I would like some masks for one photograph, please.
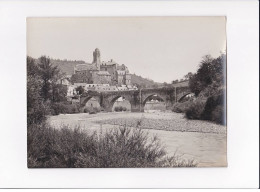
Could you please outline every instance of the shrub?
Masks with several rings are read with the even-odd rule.
[[[205,105],[205,101],[198,99],[192,102],[191,103],[187,109],[185,113],[186,117],[189,119],[201,119],[202,117],[202,113],[203,115]]]
[[[116,112],[127,111],[127,108],[122,106],[116,106],[114,109]]]
[[[95,114],[101,111],[101,109],[97,107],[85,107],[83,111],[84,113]]]
[[[98,113],[94,110],[93,110],[88,113],[90,114],[94,114]]]
[[[71,104],[66,102],[62,102],[58,103],[52,103],[51,106],[51,113],[52,115],[67,114],[72,114],[81,112],[79,110],[79,105],[75,104]]]
[[[103,107],[101,107],[99,108],[101,112],[105,111]]]
[[[140,129],[129,129],[124,126],[119,128],[113,129],[109,131],[90,134],[77,128],[73,130],[63,127],[58,130],[54,129],[47,124],[38,125],[34,124],[28,127],[28,137],[27,141],[28,149],[28,167],[32,168],[43,167],[48,168],[71,167],[93,167],[162,167],[195,166],[197,164],[193,161],[186,161],[175,156],[169,158],[157,137],[149,138],[147,133]]]
[[[27,105],[27,123],[30,124],[37,123],[41,123],[45,121],[46,119],[46,115],[49,115],[51,112],[51,110],[47,102],[42,102],[44,101],[40,102],[36,105],[34,107],[30,108]]]
[[[192,103],[191,101],[187,101],[182,103],[177,103],[173,106],[172,111],[178,113],[185,113],[188,109]]]
[[[211,116],[211,120],[219,124],[226,125],[225,109],[223,105],[219,105],[212,111]]]
[[[117,112],[120,110],[120,107],[117,106],[113,109]]]
[[[178,110],[182,112],[185,111],[185,114],[188,119],[196,119],[207,120],[215,122],[219,124],[226,125],[225,111],[224,100],[224,96],[225,95],[221,94],[219,95],[211,96],[206,99],[206,101],[202,99],[198,99],[194,101],[189,103],[187,108],[183,107],[181,103],[182,109],[180,106],[179,108],[175,107],[174,110],[176,111]]]
[[[221,94],[209,97],[207,100],[206,105],[205,103],[205,108],[203,112],[202,117],[203,119],[213,121],[220,124],[225,124],[225,109],[224,104],[225,106],[224,99],[224,95],[223,93]]]

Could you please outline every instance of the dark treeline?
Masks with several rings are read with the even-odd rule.
[[[226,54],[221,54],[218,58],[212,58],[209,54],[203,57],[198,69],[196,73],[192,74],[190,73],[188,74],[190,90],[195,94],[195,97],[191,100],[180,103],[178,103],[174,106],[173,111],[178,112],[184,112],[187,118],[192,119],[199,119],[213,121],[217,123],[225,125],[226,123],[226,118],[225,114],[226,110],[225,102],[226,94]]]
[[[28,124],[41,122],[45,119],[46,115],[54,113],[54,106],[58,103],[66,102],[67,87],[62,85],[59,81],[64,75],[60,71],[58,68],[52,65],[49,58],[45,56],[43,56],[36,60],[28,56],[27,59],[27,120]]]

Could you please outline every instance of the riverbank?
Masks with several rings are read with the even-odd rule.
[[[168,112],[160,112],[156,111],[151,113],[142,113],[120,112],[105,113],[93,114],[70,114],[55,116],[51,116],[50,120],[55,127],[58,124],[68,125],[74,127],[79,124],[80,125],[88,124],[95,127],[97,126],[95,124],[105,125],[104,124],[125,126],[130,127],[137,127],[145,129],[149,129],[170,131],[191,132],[209,133],[222,134],[226,134],[226,126],[216,124],[211,122],[200,120],[187,120],[183,114]]]
[[[81,127],[80,128],[90,132],[97,131],[103,131],[124,125],[132,127],[127,124],[133,123],[133,127],[140,119],[141,121],[140,127],[148,132],[150,136],[157,135],[164,145],[168,155],[172,156],[177,155],[186,160],[193,159],[197,162],[199,167],[208,167],[215,166],[222,167],[227,165],[226,154],[226,127],[224,126],[205,121],[197,120],[188,120],[184,118],[183,114],[164,112],[142,113],[120,112],[111,112],[113,113],[86,114],[86,113],[52,116],[48,118],[48,122],[54,127],[58,129],[64,125],[66,125],[71,128]],[[150,129],[144,128],[148,125],[152,127]],[[157,122],[156,126],[152,123]]]

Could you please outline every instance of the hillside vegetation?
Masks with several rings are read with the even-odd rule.
[[[183,112],[188,119],[199,119],[212,121],[221,124],[226,125],[226,70],[226,56],[227,55],[223,54],[217,58],[213,58],[208,55],[203,58],[200,64],[199,68],[196,73],[189,77],[189,86],[190,90],[194,93],[196,97],[192,100],[187,101],[182,103],[178,103],[174,106],[173,111],[178,112]]]
[[[161,85],[163,84],[161,83],[154,82],[153,80],[152,80],[145,78],[141,77],[143,76],[134,75],[136,74],[131,74],[131,81],[133,85],[137,85],[139,87],[145,88],[152,87],[156,88],[157,87]]]
[[[80,61],[79,59],[79,61],[75,60],[76,61],[68,60],[63,60],[55,59],[51,59],[51,62],[53,66],[57,66],[61,71],[62,72],[67,74],[68,75],[72,75],[74,72],[74,67],[78,64],[82,64],[86,63],[84,61]]]

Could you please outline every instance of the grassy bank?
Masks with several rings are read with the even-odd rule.
[[[197,165],[193,160],[189,161],[184,160],[176,156],[168,157],[160,141],[157,137],[149,138],[147,133],[145,133],[140,129],[131,129],[124,126],[109,131],[96,133],[88,133],[78,128],[72,130],[67,127],[63,127],[59,130],[53,128],[46,124],[42,124],[38,125],[34,124],[28,127],[28,167],[33,168],[41,167],[48,168],[63,168],[61,167],[78,168],[119,167],[183,167],[193,167]]]
[[[225,125],[226,125],[226,116],[225,97],[224,93],[216,95],[210,97],[198,98],[194,100],[190,100],[185,102],[180,103],[176,103],[173,107],[172,111],[178,113],[184,113],[186,118],[188,119],[201,120],[206,120],[214,122],[218,124]]]

